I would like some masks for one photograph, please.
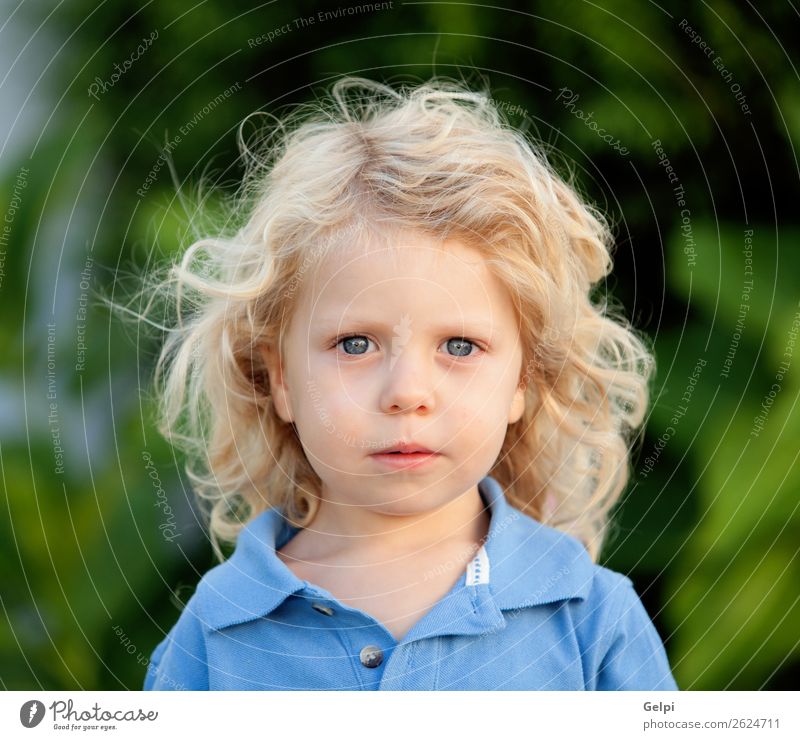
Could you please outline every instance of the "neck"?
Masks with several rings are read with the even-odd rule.
[[[490,521],[489,507],[484,504],[476,485],[473,488],[438,509],[420,514],[403,516],[387,514],[370,510],[366,507],[344,506],[323,497],[318,510],[309,527],[299,532],[295,539],[302,539],[303,549],[310,561],[336,558],[364,560],[406,557],[439,551],[443,548],[458,546],[462,547],[479,545],[488,533]]]

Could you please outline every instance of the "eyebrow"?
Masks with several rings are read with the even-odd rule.
[[[384,323],[371,318],[352,317],[339,321],[321,320],[315,323],[318,328],[323,331],[342,331],[349,330],[347,327],[363,329],[388,329],[393,330],[399,321]],[[484,317],[480,318],[466,318],[461,322],[450,322],[438,324],[432,327],[425,327],[437,333],[450,333],[457,334],[474,330],[498,334],[495,324]],[[414,325],[411,321],[410,327],[413,331]]]

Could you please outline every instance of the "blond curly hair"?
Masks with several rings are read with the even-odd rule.
[[[155,368],[160,431],[187,456],[187,471],[206,515],[214,551],[223,560],[220,542],[233,543],[245,523],[269,507],[279,507],[295,526],[308,526],[317,508],[322,484],[306,457],[293,425],[280,420],[271,402],[268,374],[259,347],[281,345],[303,275],[328,255],[387,226],[405,228],[443,238],[454,237],[478,249],[512,296],[519,322],[527,403],[523,418],[508,427],[500,455],[489,472],[504,488],[509,502],[537,520],[577,536],[597,561],[612,512],[629,479],[630,443],[646,412],[654,360],[647,343],[604,296],[593,297],[612,268],[613,241],[607,220],[547,160],[544,149],[510,125],[488,94],[443,77],[399,89],[362,78],[346,77],[333,84],[330,96],[290,113],[253,151],[238,134],[247,171],[233,209],[243,216],[236,232],[199,238],[147,288],[166,289],[177,311]]]

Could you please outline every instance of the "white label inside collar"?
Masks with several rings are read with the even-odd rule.
[[[476,555],[467,567],[466,582],[466,586],[473,586],[479,584],[488,584],[490,571],[489,558],[484,545],[481,546]]]

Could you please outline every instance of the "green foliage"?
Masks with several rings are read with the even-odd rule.
[[[796,243],[797,228],[780,229],[779,240],[770,225],[753,224],[753,274],[745,274],[743,230],[728,226],[719,229],[706,222],[695,227],[698,267],[689,274],[681,260],[682,239],[676,235],[671,244],[673,284],[701,309],[714,348],[703,354],[702,343],[680,342],[675,329],[659,344],[680,355],[680,369],[674,377],[686,379],[699,354],[709,358],[702,384],[691,401],[697,423],[680,426],[685,440],[675,436],[675,445],[693,451],[699,461],[697,491],[699,518],[679,550],[665,590],[674,595],[665,606],[671,622],[680,626],[672,649],[680,686],[699,689],[746,689],[764,684],[782,661],[797,659],[800,648],[797,641],[799,563],[796,558],[800,519],[800,473],[796,441],[800,430],[797,373],[785,372],[780,362],[796,363],[800,308],[796,287],[798,252],[777,249],[777,242]],[[654,414],[660,425],[669,424],[667,410],[679,404],[680,385],[675,386]],[[742,314],[741,343],[733,335]],[[723,360],[733,352],[733,364],[729,369]]]

